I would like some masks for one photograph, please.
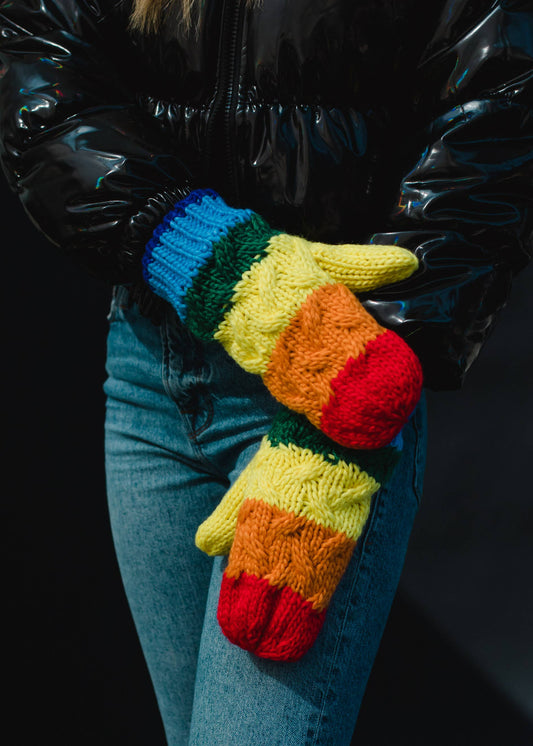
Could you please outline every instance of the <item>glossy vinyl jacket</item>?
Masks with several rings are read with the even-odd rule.
[[[149,293],[140,280],[140,257],[150,233],[173,203],[195,186],[215,187],[231,205],[254,208],[276,227],[313,239],[337,243],[397,243],[418,255],[421,269],[409,280],[365,297],[365,305],[382,323],[400,333],[421,357],[428,387],[456,388],[478,353],[508,295],[513,274],[525,265],[532,251],[533,213],[533,0],[264,0],[262,8],[250,10],[242,0],[204,0],[197,35],[185,33],[174,10],[167,13],[158,36],[131,35],[127,29],[130,0],[11,0],[0,5],[0,126],[3,172],[37,227],[92,273],[111,282],[130,282],[143,307],[148,309]]]

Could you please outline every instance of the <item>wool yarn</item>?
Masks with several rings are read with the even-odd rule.
[[[176,205],[154,232],[143,259],[144,277],[155,292],[169,301],[190,330],[204,340],[217,339],[238,364],[249,372],[260,375],[275,398],[293,411],[303,414],[337,444],[359,449],[384,447],[400,431],[420,398],[423,376],[417,356],[399,336],[379,325],[353,295],[408,278],[417,268],[416,256],[397,246],[326,245],[273,230],[263,218],[250,210],[230,208],[213,190],[197,190]]]
[[[323,624],[329,602],[349,562],[369,515],[372,496],[389,479],[401,453],[401,434],[385,449],[356,451],[338,446],[310,424],[305,417],[282,408],[255,456],[215,511],[197,530],[196,544],[208,554],[230,554],[223,576],[217,614],[222,631],[233,643],[261,657],[279,660],[297,660],[312,646]]]

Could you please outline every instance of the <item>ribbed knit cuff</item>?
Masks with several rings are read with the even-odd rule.
[[[151,239],[147,244],[143,259],[143,275],[145,280],[155,293],[170,302],[184,323],[188,321],[188,306],[186,297],[199,273],[206,268],[212,258],[214,247],[237,225],[249,222],[253,215],[252,211],[230,208],[214,190],[203,189],[193,191],[184,199],[178,202],[154,231]]]

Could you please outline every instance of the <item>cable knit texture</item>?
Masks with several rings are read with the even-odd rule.
[[[401,453],[401,434],[387,447],[373,451],[357,451],[339,447],[317,430],[301,415],[282,409],[256,455],[212,515],[197,530],[196,544],[209,554],[230,554],[223,577],[218,609],[218,620],[226,636],[234,643],[262,657],[281,660],[295,660],[301,657],[313,644],[323,624],[328,604],[349,562],[369,515],[372,496],[389,479]]]
[[[408,278],[417,268],[416,256],[397,246],[322,245],[274,230],[258,215],[249,210],[230,208],[213,190],[197,190],[177,204],[158,227],[146,249],[143,263],[145,279],[156,293],[170,302],[186,325],[203,340],[217,339],[243,369],[260,375],[273,395],[284,405],[305,416],[333,440],[348,447],[372,449],[385,446],[403,427],[420,397],[423,377],[418,359],[405,342],[394,333],[378,325],[353,295]]]

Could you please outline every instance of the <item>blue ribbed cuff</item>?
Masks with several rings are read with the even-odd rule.
[[[243,210],[229,207],[217,193],[210,189],[194,190],[184,199],[177,203],[154,231],[151,240],[147,243],[142,262],[144,279],[156,294],[171,303],[181,319],[185,321],[187,314],[185,297],[199,271],[208,261],[212,255],[214,245],[236,225],[248,221],[253,214],[251,210]]]

